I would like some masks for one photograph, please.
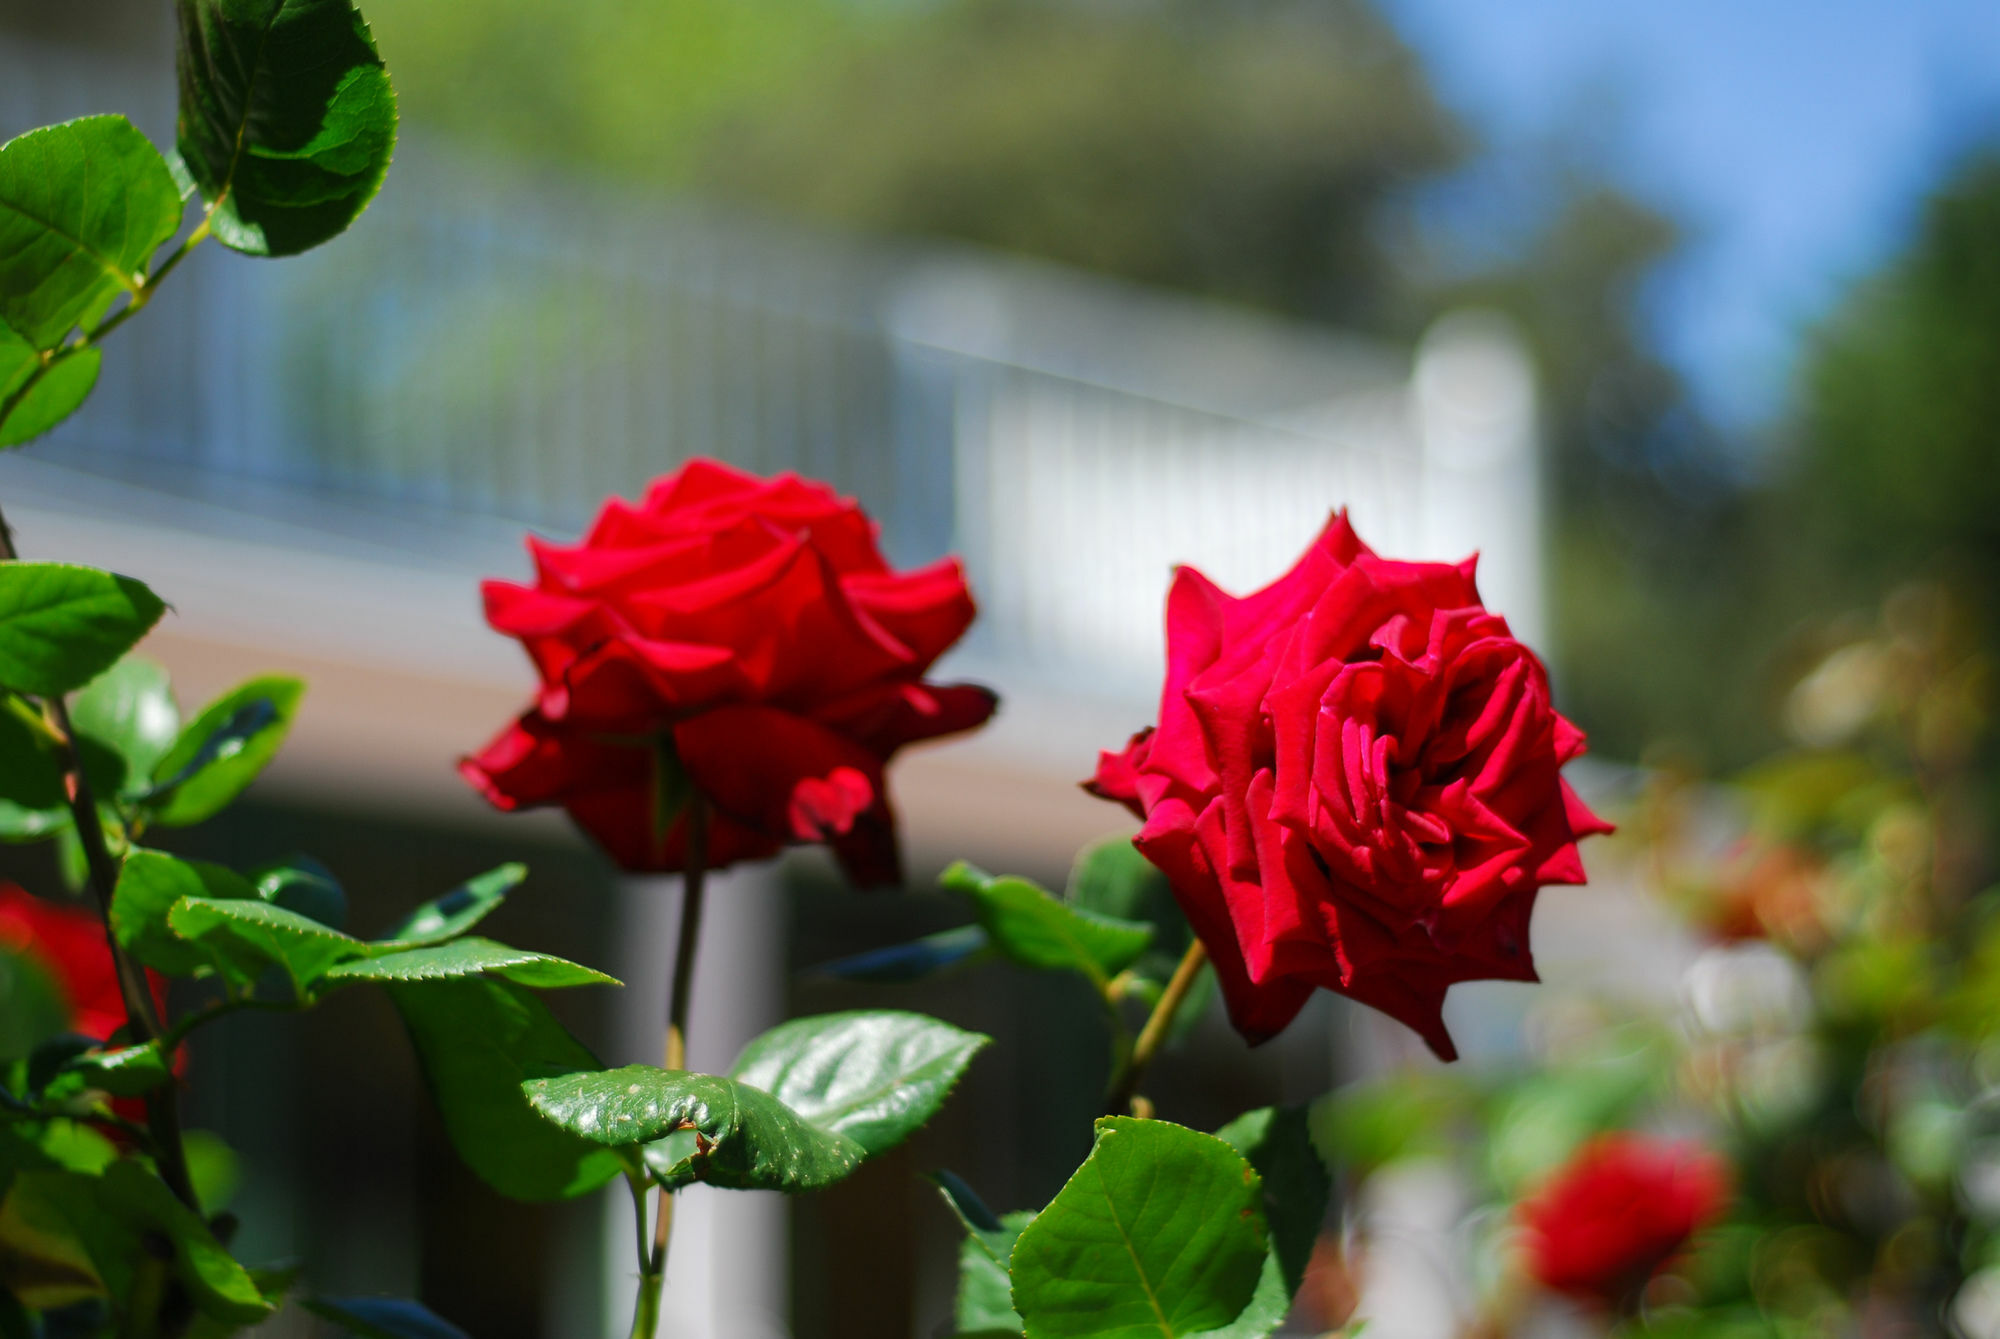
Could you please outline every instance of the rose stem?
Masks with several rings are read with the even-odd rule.
[[[59,736],[65,795],[86,860],[87,879],[102,922],[130,1027],[141,1043],[156,1039],[161,1032],[143,976],[124,952],[111,927],[111,906],[118,870],[109,853],[92,788],[85,774],[65,700],[58,694],[44,701],[45,713]],[[200,1209],[188,1174],[180,1131],[175,1081],[169,1081],[145,1097],[149,1131],[157,1147],[159,1173],[178,1199],[198,1213]],[[0,561],[18,561],[10,527],[0,513]]]
[[[1133,1101],[1148,1066],[1165,1039],[1176,1015],[1207,958],[1203,941],[1194,937],[1142,1029],[1123,1073],[1108,1098],[1107,1113],[1114,1115],[1132,1114]]]
[[[670,985],[663,1058],[665,1070],[685,1069],[687,1025],[705,889],[707,832],[705,799],[697,789],[690,798],[686,811],[687,843],[680,922]],[[651,1253],[642,1252],[642,1272],[632,1339],[651,1339],[657,1320],[673,1217],[673,1194],[663,1186],[659,1192]],[[644,1228],[642,1209],[640,1227],[642,1239]]]

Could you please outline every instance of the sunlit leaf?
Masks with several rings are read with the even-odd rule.
[[[96,320],[120,294],[136,291],[151,256],[177,230],[182,214],[181,200],[165,161],[148,140],[121,115],[92,116],[31,130],[0,146],[0,322],[37,350],[54,349],[76,325]]]
[[[0,685],[30,694],[46,696],[72,693],[109,668],[155,624],[166,607],[145,585],[133,579],[91,568],[61,563],[16,561],[0,563]]]
[[[367,24],[349,0],[178,0],[180,105],[178,150],[190,177],[213,206],[212,227],[224,244],[251,254],[281,256],[306,250],[342,233],[373,199],[388,169],[396,134],[396,100]]]

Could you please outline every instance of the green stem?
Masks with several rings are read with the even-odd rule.
[[[639,1270],[639,1286],[630,1336],[634,1339],[654,1339],[658,1326],[662,1287],[664,1280],[664,1251],[647,1245],[647,1205],[649,1180],[639,1173],[627,1172],[627,1181],[632,1195],[636,1224],[636,1239]]]
[[[688,833],[679,929],[671,978],[663,1053],[664,1069],[681,1070],[686,1066],[686,1043],[693,979],[705,894],[708,824],[704,797],[697,790],[690,795],[685,815]],[[673,1219],[674,1195],[663,1186],[659,1191],[650,1252],[646,1247],[643,1181],[633,1177],[634,1193],[638,1200],[640,1283],[632,1333],[634,1339],[652,1339],[657,1325]]]
[[[141,1043],[159,1038],[162,1030],[142,971],[124,951],[112,927],[111,908],[119,870],[109,851],[94,795],[76,744],[76,735],[64,699],[59,694],[44,700],[44,710],[60,741],[58,746],[68,807],[86,860],[87,880],[97,906],[130,1026]],[[162,1178],[184,1204],[199,1213],[200,1208],[187,1168],[180,1128],[177,1087],[170,1081],[146,1097],[147,1127],[157,1148],[156,1159]],[[0,514],[0,560],[15,561],[18,557],[4,514]]]
[[[40,382],[57,366],[70,357],[98,343],[144,307],[158,287],[193,249],[209,237],[214,208],[212,204],[201,222],[161,265],[130,290],[131,295],[126,305],[91,329],[82,331],[75,340],[53,349],[42,351],[40,364],[20,386],[0,401],[0,424],[4,424]]]
[[[1134,1046],[1129,1060],[1110,1093],[1107,1102],[1107,1115],[1133,1114],[1134,1100],[1146,1071],[1168,1034],[1175,1017],[1206,960],[1206,951],[1199,937],[1193,939],[1149,1016]]]

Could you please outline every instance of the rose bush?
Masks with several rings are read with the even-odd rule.
[[[1448,986],[1472,979],[1535,980],[1527,924],[1540,886],[1584,881],[1576,839],[1608,829],[1561,779],[1560,768],[1584,751],[1584,735],[1553,709],[1544,666],[1479,600],[1472,559],[1457,565],[1382,560],[1361,543],[1342,512],[1334,517],[1291,571],[1252,596],[1232,598],[1191,567],[1178,569],[1167,605],[1167,671],[1157,727],[1139,732],[1122,752],[1104,754],[1088,790],[1125,804],[1146,821],[1136,844],[1169,877],[1178,901],[1212,957],[1233,1024],[1253,1043],[1277,1034],[1320,986],[1376,1007],[1415,1028],[1441,1057],[1456,1055],[1440,1012]]]
[[[1601,1136],[1584,1146],[1517,1210],[1526,1262],[1530,1274],[1548,1289],[1611,1308],[1626,1306],[1699,1229],[1721,1215],[1730,1194],[1726,1162],[1697,1146],[1616,1132]]]
[[[950,558],[907,574],[891,571],[878,550],[875,526],[854,503],[794,475],[759,478],[700,459],[655,483],[636,507],[614,498],[575,546],[529,539],[537,576],[532,586],[494,580],[484,586],[487,619],[496,630],[521,639],[542,680],[535,704],[461,768],[465,777],[503,811],[558,803],[627,870],[683,869],[688,857],[690,789],[708,806],[708,867],[769,856],[789,842],[826,842],[854,881],[863,885],[898,882],[900,871],[883,766],[905,744],[976,727],[994,711],[994,694],[973,684],[929,684],[923,675],[970,624],[975,610],[959,564]]]

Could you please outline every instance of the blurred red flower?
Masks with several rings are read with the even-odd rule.
[[[42,967],[60,987],[70,1012],[68,1025],[71,1031],[104,1041],[127,1022],[127,1017],[115,969],[101,920],[90,911],[38,899],[14,884],[0,884],[0,947],[27,957]],[[157,996],[160,983],[152,982]]]
[[[1720,1157],[1695,1145],[1616,1132],[1589,1142],[1517,1209],[1529,1273],[1548,1289],[1614,1309],[1630,1306],[1647,1283],[1699,1229],[1722,1214],[1730,1193],[1728,1168]]]
[[[1136,845],[1171,881],[1178,901],[1212,957],[1234,1026],[1254,1043],[1286,1027],[1316,987],[1332,989],[1403,1020],[1447,1060],[1456,1054],[1440,1012],[1449,985],[1475,979],[1535,980],[1527,924],[1540,886],[1584,881],[1576,839],[1608,829],[1561,780],[1560,767],[1584,751],[1584,735],[1553,709],[1544,666],[1479,599],[1472,566],[1382,560],[1359,541],[1343,513],[1334,517],[1292,571],[1253,595],[1233,599],[1192,568],[1178,569],[1167,603],[1167,670],[1157,730],[1141,731],[1120,754],[1105,753],[1088,790],[1126,804],[1146,821]]]
[[[673,871],[687,862],[687,788],[699,790],[710,808],[707,863],[712,868],[771,855],[790,842],[825,842],[860,885],[895,883],[901,872],[882,768],[906,744],[975,727],[992,715],[996,698],[983,686],[926,683],[924,673],[972,622],[975,607],[955,558],[904,574],[890,570],[876,546],[876,527],[852,501],[791,474],[765,480],[704,459],[655,482],[637,506],[613,498],[577,545],[528,540],[537,573],[533,586],[492,580],[483,586],[487,619],[496,630],[521,639],[542,679],[536,703],[460,769],[491,803],[505,810],[558,803],[627,870]]]

